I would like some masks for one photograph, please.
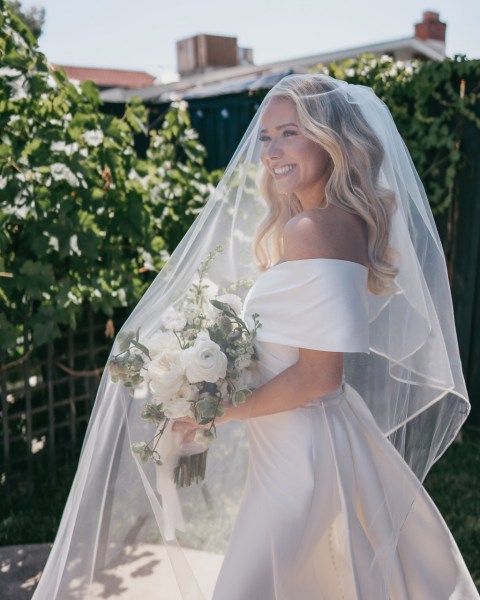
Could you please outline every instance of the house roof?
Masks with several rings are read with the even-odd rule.
[[[271,87],[286,74],[307,72],[315,64],[326,64],[367,53],[380,54],[396,54],[407,53],[433,60],[443,60],[445,56],[445,47],[442,43],[430,40],[424,40],[414,37],[408,37],[390,41],[371,44],[319,54],[273,62],[262,65],[245,65],[208,71],[204,73],[184,77],[180,81],[148,87],[141,90],[130,90],[115,88],[101,92],[101,98],[106,102],[123,103],[133,96],[138,96],[145,102],[160,103],[182,98],[188,99],[234,93],[255,89],[267,89]]]
[[[154,85],[155,77],[143,71],[138,71],[100,68],[86,67],[80,67],[64,65],[54,65],[54,68],[63,68],[70,79],[81,81],[92,80],[98,87],[109,88],[119,88],[135,89],[148,87]]]

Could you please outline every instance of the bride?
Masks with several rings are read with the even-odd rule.
[[[318,75],[288,75],[270,91],[246,133],[217,190],[164,269],[126,323],[122,331],[137,330],[145,344],[165,334],[165,315],[172,306],[181,306],[202,262],[216,244],[224,249],[208,268],[208,285],[216,294],[233,289],[244,298],[243,315],[251,329],[260,320],[255,342],[258,359],[258,381],[252,394],[243,403],[226,407],[224,415],[216,418],[217,437],[209,448],[204,482],[179,489],[171,479],[180,454],[196,437],[201,425],[192,417],[177,417],[161,439],[162,464],[141,466],[131,453],[131,446],[150,427],[139,419],[142,403],[152,395],[148,385],[133,394],[104,374],[76,477],[52,552],[34,598],[142,598],[237,600],[448,600],[467,600],[480,597],[448,528],[420,483],[433,463],[445,451],[468,414],[469,406],[459,358],[444,256],[425,193],[386,106],[369,89]],[[138,562],[142,556],[152,557],[147,569]]]

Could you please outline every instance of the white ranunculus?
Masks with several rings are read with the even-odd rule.
[[[167,400],[173,397],[174,395],[185,382],[184,371],[180,358],[182,353],[178,350],[173,350],[166,348],[157,354],[155,358],[149,363],[147,368],[151,387],[155,397],[158,401]]]
[[[234,294],[223,294],[225,295],[218,296],[214,299],[226,304],[235,311],[237,315],[241,315],[243,308],[242,301],[240,297]]]
[[[104,135],[102,130],[98,129],[99,130],[91,130],[84,133],[83,137],[86,143],[91,146],[98,146],[102,143],[104,139]]]
[[[169,307],[160,317],[161,323],[167,330],[173,330],[178,331],[182,330],[185,326],[187,321],[185,316],[180,312],[173,307]]]
[[[214,383],[220,378],[225,378],[228,361],[226,356],[222,351],[219,345],[211,340],[207,332],[200,332],[193,346],[182,351],[181,360],[184,367],[186,376],[189,382],[194,383],[204,381]]]

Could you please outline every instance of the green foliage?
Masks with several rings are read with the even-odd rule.
[[[12,13],[22,20],[36,39],[40,37],[42,33],[45,20],[45,9],[33,6],[27,9],[23,9],[19,0],[7,0],[6,4]]]
[[[110,316],[117,307],[134,305],[195,217],[211,190],[208,173],[203,167],[204,151],[190,125],[185,102],[172,105],[160,130],[151,132],[147,160],[140,159],[135,152],[134,135],[146,131],[147,109],[135,98],[127,105],[122,119],[102,113],[98,90],[92,82],[75,85],[69,81],[63,71],[52,71],[41,53],[36,50],[34,38],[28,29],[0,0],[0,258],[0,300],[2,307],[0,322],[0,347],[9,350],[15,337],[21,339],[23,324],[28,323],[35,347],[59,336],[62,326],[75,327],[88,303],[95,311]]]
[[[456,541],[479,591],[480,591],[480,446],[479,428],[467,425],[461,432],[461,441],[452,444],[445,454],[433,467],[425,481],[425,486],[447,523]]]
[[[150,147],[147,153],[147,160],[154,166],[150,173],[151,191],[151,202],[161,204],[162,210],[159,214],[162,233],[168,248],[175,248],[183,237],[187,227],[193,222],[203,206],[206,197],[212,193],[215,178],[208,175],[204,167],[205,149],[199,142],[197,132],[192,129],[187,103],[183,101],[173,102],[159,132],[152,131]],[[178,204],[182,203],[182,215],[178,211]]]
[[[463,55],[441,61],[422,62],[418,61],[396,62],[389,56],[364,55],[358,58],[316,67],[314,72],[323,72],[336,78],[343,79],[351,83],[366,85],[372,87],[377,95],[386,103],[409,150],[420,177],[424,184],[433,212],[440,215],[451,206],[455,191],[454,186],[457,173],[465,164],[466,159],[460,145],[461,134],[465,123],[472,122],[480,128],[480,120],[473,110],[480,97],[480,61],[468,61]]]

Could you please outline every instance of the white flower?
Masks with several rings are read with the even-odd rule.
[[[256,363],[252,363],[249,368],[241,370],[239,375],[235,382],[236,389],[246,388],[252,390],[257,388],[262,384],[262,380],[260,372]]]
[[[49,88],[54,89],[55,89],[58,87],[55,78],[50,74],[49,74],[46,81]]]
[[[48,237],[48,245],[58,252],[59,250],[59,240],[58,238],[54,236],[50,236],[48,232],[44,232],[44,235]]]
[[[150,385],[157,401],[168,400],[174,395],[185,382],[184,369],[180,359],[181,355],[181,351],[163,348],[149,364],[147,368],[150,380]]]
[[[179,342],[175,334],[171,331],[160,331],[152,336],[146,343],[146,344],[149,349],[149,353],[152,359],[157,357],[162,351],[166,349],[173,350],[179,350]]]
[[[68,144],[62,141],[56,141],[51,143],[50,150],[58,152],[64,152],[68,156],[72,156],[76,152],[77,152],[79,147],[77,143],[75,142]]]
[[[204,313],[204,312],[197,304],[193,303],[188,303],[183,306],[183,310],[184,314],[188,320],[188,321],[192,321]]]
[[[187,416],[193,416],[191,403],[181,400],[177,400],[162,404],[164,413],[167,418],[175,419]]]
[[[198,390],[185,382],[174,396],[168,401],[164,402],[162,408],[165,415],[169,418],[177,418],[187,416],[193,416],[192,403],[198,396]]]
[[[185,316],[181,313],[172,307],[169,307],[162,315],[160,319],[162,325],[168,330],[174,330],[178,331],[183,329],[185,326],[187,321]]]
[[[232,294],[223,294],[225,295],[218,296],[214,299],[226,304],[235,311],[236,314],[240,316],[243,308],[242,301],[238,295]]]
[[[19,70],[14,68],[8,67],[4,67],[0,68],[0,77],[20,77],[23,73]]]
[[[70,254],[76,254],[81,257],[81,252],[78,245],[78,236],[75,234],[70,237]]]
[[[250,366],[251,362],[251,356],[248,354],[243,354],[235,359],[235,366],[236,368],[241,370],[246,368]]]
[[[200,332],[193,346],[182,351],[181,357],[181,361],[184,367],[186,376],[190,383],[194,383],[204,381],[214,383],[220,378],[225,378],[228,361],[226,356],[222,351],[219,345],[211,340],[207,332]]]
[[[83,137],[86,143],[91,146],[98,146],[102,143],[104,139],[104,135],[102,130],[98,129],[96,130],[91,130],[84,133]]]
[[[72,187],[77,187],[79,184],[79,180],[71,170],[65,164],[61,163],[55,163],[50,165],[50,169],[52,176],[55,181],[59,181],[64,180],[68,182]]]
[[[172,101],[171,107],[178,110],[182,110],[184,111],[188,109],[188,103],[184,100],[177,100],[173,102]]]
[[[223,380],[223,381],[217,383],[218,388],[220,395],[222,399],[226,399],[229,395],[229,386],[227,381]]]

